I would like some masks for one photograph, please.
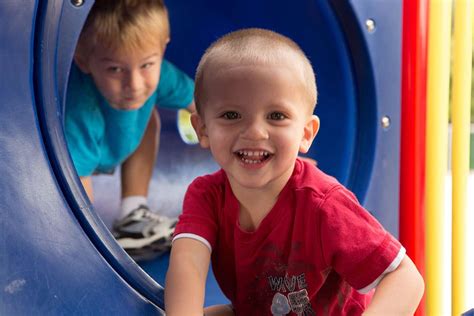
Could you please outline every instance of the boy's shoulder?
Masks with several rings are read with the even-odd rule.
[[[66,108],[70,110],[73,108],[80,110],[92,111],[90,107],[95,108],[97,107],[100,101],[100,94],[97,89],[92,79],[89,75],[85,74],[79,69],[75,63],[72,63],[69,76],[68,83],[68,87],[66,99]]]
[[[295,169],[293,175],[291,179],[294,190],[306,190],[311,192],[318,196],[322,197],[327,195],[331,192],[338,189],[344,189],[344,187],[340,184],[336,178],[327,174],[321,170],[314,164],[305,160],[297,158],[295,165]]]
[[[199,176],[192,181],[189,185],[187,189],[186,194],[184,199],[186,205],[186,201],[192,201],[192,204],[196,203],[196,198],[201,203],[205,201],[211,205],[220,205],[225,204],[225,200],[231,198],[231,190],[225,172],[221,169],[213,173]]]
[[[225,188],[227,179],[226,175],[223,169],[218,170],[212,173],[196,177],[191,183],[189,187],[195,188],[199,188],[204,191],[214,191],[216,190],[221,191]]]
[[[325,173],[312,163],[297,158],[294,172],[291,181],[292,189],[298,200],[306,200],[304,204],[313,205],[318,205],[317,209],[331,211],[335,207],[340,206],[349,207],[350,209],[363,208],[355,195],[335,178]]]
[[[94,82],[90,76],[82,72],[76,64],[75,62],[72,62],[70,69],[69,79],[68,80],[69,88],[77,89],[78,88],[82,88],[85,86],[94,86]]]

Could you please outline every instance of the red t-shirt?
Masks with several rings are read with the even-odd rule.
[[[212,248],[212,265],[216,279],[222,290],[232,303],[237,315],[361,315],[372,295],[359,294],[355,289],[363,289],[378,279],[394,261],[402,250],[400,243],[381,226],[373,216],[359,204],[355,196],[335,180],[312,165],[298,159],[292,176],[281,192],[275,205],[254,232],[246,232],[239,227],[239,202],[233,194],[225,172],[221,170],[213,174],[197,178],[189,187],[184,200],[184,207],[175,231],[175,238],[194,236]]]

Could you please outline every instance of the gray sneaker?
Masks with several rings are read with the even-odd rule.
[[[140,205],[137,209],[133,210],[129,215],[122,219],[115,222],[113,226],[113,234],[117,241],[131,257],[138,261],[141,260],[149,260],[162,254],[170,250],[172,236],[177,220],[169,218],[165,216],[161,216],[153,212],[145,205]]]

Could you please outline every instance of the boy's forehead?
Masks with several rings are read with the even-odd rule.
[[[265,72],[270,75],[265,78],[272,81],[282,77],[291,78],[291,85],[296,84],[303,95],[307,95],[309,106],[313,109],[316,100],[314,84],[309,83],[307,66],[298,55],[291,52],[287,54],[278,54],[271,56],[266,56],[269,58],[244,58],[230,54],[226,55],[215,55],[207,61],[202,70],[202,75],[201,80],[196,87],[198,96],[206,98],[209,92],[214,91],[214,83],[222,83],[227,74],[231,73],[235,74],[240,72],[240,78],[249,78],[259,73]],[[287,71],[281,72],[277,71],[283,69]],[[256,68],[260,71],[255,72]]]
[[[248,51],[243,53],[238,51],[233,51],[229,49],[225,49],[219,50],[215,53],[209,56],[207,62],[210,66],[225,67],[229,68],[248,65],[249,66],[277,67],[282,65],[293,68],[297,71],[300,71],[304,63],[301,56],[290,49],[280,49],[267,51],[261,48],[259,48],[253,51]]]
[[[161,57],[163,54],[163,50],[160,45],[153,45],[149,43],[146,46],[138,47],[108,46],[98,43],[94,50],[94,55],[101,61],[108,61],[127,60],[131,59],[138,60],[142,60],[157,56]]]
[[[288,97],[283,93],[288,93],[294,95],[301,95],[305,93],[306,85],[303,75],[299,69],[289,64],[278,64],[280,65],[261,63],[232,63],[225,65],[214,65],[208,70],[204,80],[203,91],[203,95],[206,99],[211,98],[223,99],[240,100],[247,98],[250,94],[262,96],[266,95],[266,99],[271,98]]]
[[[248,75],[252,75],[257,69],[270,71],[284,68],[294,74],[295,78],[299,78],[304,82],[304,76],[301,64],[290,59],[286,58],[281,58],[269,59],[264,61],[260,60],[254,60],[246,59],[241,60],[237,59],[227,58],[225,59],[218,59],[214,61],[211,60],[206,66],[204,70],[205,76],[203,77],[218,77],[224,75],[230,71],[238,71],[242,73],[248,73]]]
[[[92,50],[98,49],[103,50],[107,50],[108,52],[133,53],[156,48],[164,49],[169,41],[169,37],[162,34],[163,33],[159,31],[153,30],[147,30],[147,32],[143,32],[139,35],[135,34],[126,34],[122,33],[114,34],[110,34],[102,32],[94,32],[91,29],[93,41],[89,41]]]

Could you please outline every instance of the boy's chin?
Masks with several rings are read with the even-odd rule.
[[[111,104],[111,108],[112,107],[117,110],[125,111],[129,111],[136,110],[142,107],[143,105],[143,103],[124,103],[122,104]]]

